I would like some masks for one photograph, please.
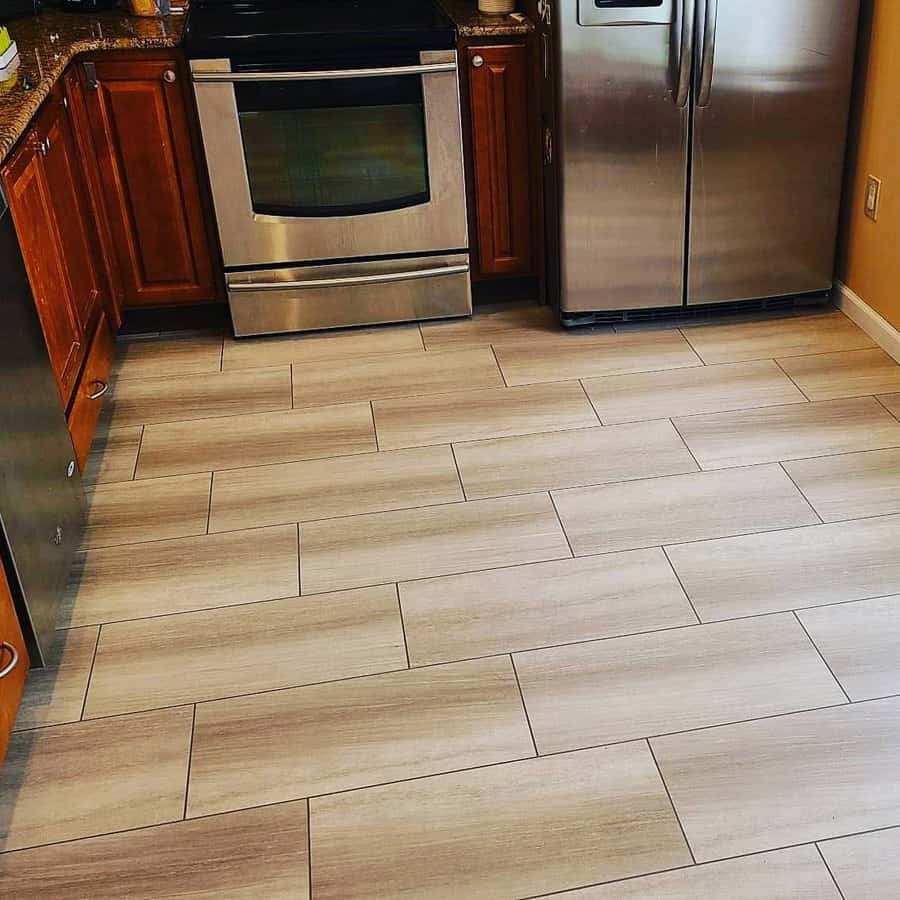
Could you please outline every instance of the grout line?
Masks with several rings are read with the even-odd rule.
[[[572,558],[576,558],[576,555],[564,525],[560,514],[552,491],[546,491],[557,519],[562,533],[565,539]]]
[[[87,701],[90,690],[94,667],[96,660],[103,624],[97,627],[97,633],[91,659],[88,676],[85,687],[81,710],[78,721],[85,721],[84,717],[86,708]],[[53,726],[37,726],[40,727],[55,727]],[[22,729],[25,730],[37,730],[35,729]],[[62,724],[70,724],[68,723],[59,723]]]
[[[819,521],[820,524],[826,524],[824,519],[804,492],[788,470],[785,462],[776,463],[782,470],[803,498],[809,507],[811,511]]]
[[[880,405],[894,418],[900,423],[900,413],[896,413],[891,410],[884,402],[881,398],[889,395],[872,395],[875,400]]]
[[[290,382],[291,404],[291,410],[295,409],[294,381],[294,368],[293,364],[290,364]]]
[[[192,707],[192,715],[191,730],[187,763],[185,795],[182,820],[187,820],[188,803],[189,797],[190,779],[192,763],[193,748],[196,723],[197,705],[195,702]]]
[[[308,889],[307,900],[312,899],[312,887],[313,883],[312,872],[312,856],[311,837],[312,833],[311,822],[311,804],[309,799],[305,799],[307,827],[307,865]]]
[[[397,601],[402,634],[406,659],[406,664],[408,669],[412,669],[410,659],[408,643],[403,612],[402,603],[399,590],[399,584],[394,584]]]
[[[210,472],[208,506],[207,514],[206,535],[210,535],[211,519],[211,513],[213,498],[215,472]]]
[[[670,417],[667,420],[675,431],[697,468],[697,471],[701,472],[706,471],[715,471],[713,470],[704,470],[697,459],[675,422],[674,418]],[[725,467],[728,468],[746,468],[752,466],[736,466],[734,467]],[[758,463],[762,465],[766,463]]]
[[[677,332],[689,347],[691,351],[699,362],[701,367],[706,367],[708,364],[703,358],[700,353],[690,340],[685,333],[686,328],[678,327],[675,329]]]
[[[224,357],[226,336],[224,331],[221,336],[219,359],[219,372],[224,372]]]
[[[684,840],[692,861],[696,866],[697,860],[674,802],[649,738],[644,740],[656,768],[659,777]]]
[[[828,661],[810,634],[802,620],[796,611],[793,611],[793,616],[820,658],[844,696],[848,704],[854,703],[836,675]]]
[[[302,584],[302,536],[301,523],[296,523],[297,537],[297,579],[298,597],[303,597]]]
[[[455,466],[460,488],[462,492],[463,500],[466,501],[470,501],[466,491],[458,461],[455,451],[455,447],[452,441],[449,445],[454,464]]]
[[[508,656],[515,679],[525,719],[530,735],[534,751],[535,757],[541,757],[537,744],[532,724],[528,710],[516,665],[513,653],[509,653]]]
[[[834,885],[837,890],[841,900],[846,900],[844,893],[825,857],[820,845],[818,841],[813,845],[814,846]]]
[[[130,481],[135,481],[137,478],[137,471],[143,444],[143,440],[145,431],[145,425],[141,425],[137,451],[136,453]]]
[[[807,393],[802,388],[798,382],[786,371],[777,358],[773,357],[772,361],[782,372],[805,398],[806,398],[807,402],[813,402]],[[820,354],[810,354],[813,355],[822,355]],[[792,357],[782,357],[785,358],[794,358]],[[834,400],[838,398],[830,398]]]
[[[381,449],[378,437],[377,427],[375,415],[374,401],[370,399],[369,404],[370,413],[372,424],[373,432],[373,437],[375,441],[376,452],[381,452]],[[325,459],[332,458],[330,457],[326,457]]]
[[[503,382],[503,386],[507,388],[511,387],[508,381],[497,356],[496,348],[492,342],[489,345],[495,364]]]
[[[603,427],[607,427],[600,416],[598,411],[591,398],[584,383],[585,379],[581,377],[578,382],[592,411],[598,422]],[[623,424],[635,424],[633,423],[620,423]]]
[[[704,623],[699,614],[682,580],[671,559],[665,546],[660,547],[660,548],[673,575],[676,580],[695,617],[700,625],[713,623]],[[761,616],[754,616],[751,618],[763,617]]]

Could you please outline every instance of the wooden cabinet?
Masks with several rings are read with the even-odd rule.
[[[132,56],[100,57],[79,64],[88,120],[97,160],[103,199],[122,285],[124,306],[156,306],[219,300],[214,263],[214,247],[200,175],[200,160],[192,134],[187,78],[182,61],[175,53],[136,58]]]
[[[521,276],[537,274],[536,234],[536,175],[533,163],[534,128],[529,106],[529,47],[524,43],[503,45],[465,45],[462,56],[466,74],[463,79],[469,98],[467,139],[470,163],[470,206],[474,205],[472,236],[476,276]]]
[[[29,658],[14,606],[8,581],[2,564],[0,564],[0,763],[2,763],[20,702],[29,666]]]

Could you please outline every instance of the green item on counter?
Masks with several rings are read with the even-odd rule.
[[[12,39],[7,28],[3,26],[0,30],[0,55],[6,52],[12,43]]]

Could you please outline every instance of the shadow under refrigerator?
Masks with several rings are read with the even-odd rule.
[[[555,35],[560,207],[560,307],[566,324],[625,317],[629,310],[663,310],[828,292],[832,285],[859,5],[856,0],[547,0]]]

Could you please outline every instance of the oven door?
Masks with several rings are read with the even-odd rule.
[[[296,71],[269,70],[233,71],[230,60],[192,60],[193,80],[226,267],[244,267],[466,249],[468,244],[456,51],[421,52],[418,64],[367,68]]]

